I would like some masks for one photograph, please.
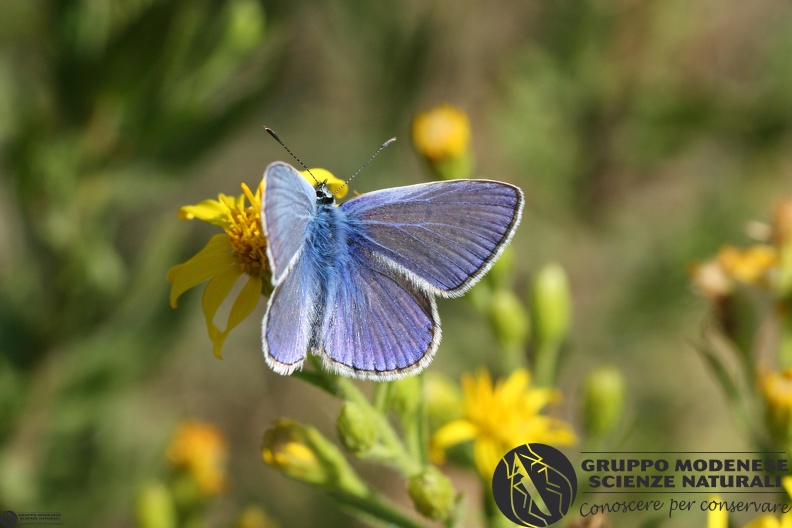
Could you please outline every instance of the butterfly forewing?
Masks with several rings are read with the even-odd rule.
[[[509,184],[486,180],[457,180],[422,184],[367,193],[341,205],[351,220],[361,226],[363,235],[359,241],[362,246],[393,264],[396,269],[413,276],[429,291],[436,295],[447,296],[460,295],[469,289],[489,268],[511,238],[519,222],[523,205],[523,195],[519,188]]]
[[[316,195],[314,190],[299,174],[293,167],[280,161],[267,166],[264,177],[265,183],[262,217],[265,234],[267,238],[267,252],[272,274],[272,281],[275,285],[282,279],[295,256],[304,246],[308,225],[316,217]]]

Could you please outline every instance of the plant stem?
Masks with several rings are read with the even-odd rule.
[[[426,528],[421,524],[407,516],[377,494],[370,490],[366,495],[356,495],[334,491],[328,493],[333,499],[352,510],[354,514],[367,518],[366,520],[376,519],[386,526],[393,526],[407,528]]]

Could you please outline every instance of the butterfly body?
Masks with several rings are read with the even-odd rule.
[[[363,379],[388,380],[418,372],[430,362],[440,342],[441,331],[435,296],[453,297],[463,294],[487,271],[508,242],[519,222],[523,199],[520,189],[505,183],[482,180],[466,180],[430,183],[370,192],[336,207],[323,183],[312,188],[293,167],[277,161],[267,168],[262,218],[268,241],[268,255],[275,285],[263,323],[263,348],[267,362],[277,373],[288,374],[301,366],[308,352],[320,355],[329,370]]]

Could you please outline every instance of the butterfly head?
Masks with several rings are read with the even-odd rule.
[[[315,188],[317,200],[317,205],[331,205],[335,203],[335,198],[328,185],[326,180],[316,184]]]

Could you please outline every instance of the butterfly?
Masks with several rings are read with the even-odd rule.
[[[275,161],[265,170],[265,193],[261,213],[274,289],[270,297],[262,326],[263,350],[267,364],[278,373],[287,375],[302,367],[308,353],[320,355],[326,369],[345,376],[384,382],[420,372],[431,362],[441,340],[441,329],[435,297],[458,297],[467,291],[489,270],[510,241],[520,221],[524,202],[523,192],[514,185],[490,180],[459,180],[432,182],[365,193],[338,205],[325,182],[318,182],[314,188],[289,164]]]

